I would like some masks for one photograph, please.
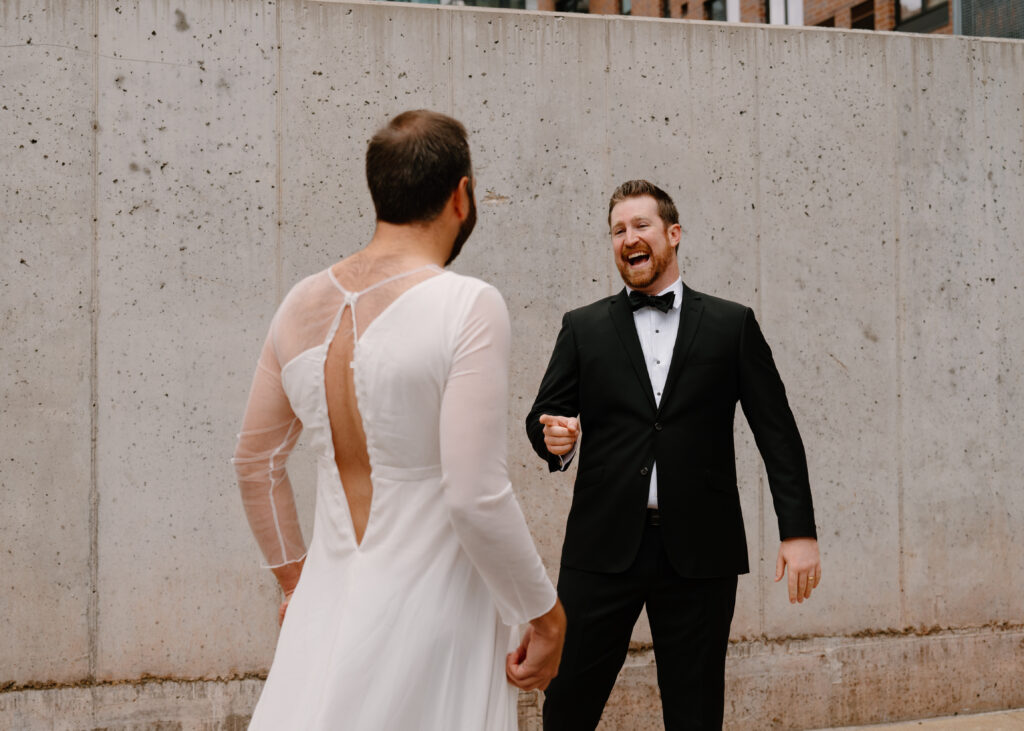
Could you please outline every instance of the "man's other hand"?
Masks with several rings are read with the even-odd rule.
[[[278,617],[279,621],[279,626],[283,625],[283,621],[285,617],[288,606],[293,592],[288,592],[285,596],[283,600],[279,606],[279,613]]]
[[[292,595],[296,588],[299,581],[304,564],[305,556],[298,561],[289,563],[273,568],[272,571],[277,579],[284,594],[284,600],[280,603],[278,612],[279,626],[282,624]]]
[[[544,426],[543,430],[545,445],[550,453],[557,456],[568,454],[573,448],[579,436],[580,431],[578,418],[544,414],[538,419]]]
[[[820,585],[822,572],[817,541],[812,538],[793,538],[782,541],[778,555],[775,579],[776,583],[782,579],[788,566],[788,588],[790,603],[800,603],[810,598],[812,590]]]
[[[524,634],[520,646],[506,657],[506,675],[510,683],[523,690],[546,689],[551,680],[557,675],[564,642],[566,627],[566,617],[560,601],[556,600],[555,605],[545,614],[531,621]]]

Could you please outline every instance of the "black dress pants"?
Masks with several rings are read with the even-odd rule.
[[[737,576],[694,580],[678,576],[667,558],[659,525],[647,525],[634,565],[621,574],[603,574],[562,567],[557,587],[567,615],[568,627],[559,673],[546,690],[543,709],[544,731],[593,731],[600,720],[602,711],[626,656],[633,627],[645,603],[651,628],[666,731],[691,730],[720,731],[723,719],[725,658],[736,596]]]

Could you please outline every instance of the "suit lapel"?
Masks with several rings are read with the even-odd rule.
[[[667,401],[671,390],[678,379],[688,355],[698,328],[703,310],[702,295],[683,284],[684,293],[681,307],[679,327],[663,395],[660,402],[663,406]]]
[[[629,305],[625,289],[609,301],[609,313],[616,332],[649,401],[652,408],[657,408],[650,379],[637,333],[633,313]]]

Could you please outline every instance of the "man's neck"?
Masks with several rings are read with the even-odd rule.
[[[648,285],[644,287],[632,288],[633,290],[644,294],[655,295],[659,294],[665,291],[681,278],[677,264],[674,260],[657,278]]]
[[[450,252],[453,236],[434,222],[423,224],[394,224],[378,221],[373,237],[360,253],[372,259],[401,259],[411,266],[434,265],[443,267]]]
[[[659,295],[673,288],[677,283],[681,284],[681,279],[677,272],[675,278],[662,285],[657,284],[663,280],[663,277],[659,277],[656,281],[644,288],[639,288],[635,289],[626,284],[627,293],[634,291],[650,295]]]

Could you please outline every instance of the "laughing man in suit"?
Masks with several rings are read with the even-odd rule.
[[[749,571],[735,467],[733,428],[736,403],[741,405],[765,464],[781,536],[775,581],[787,574],[790,602],[803,602],[822,579],[805,454],[799,433],[769,348],[749,307],[691,290],[681,282],[676,256],[681,234],[677,210],[667,192],[643,180],[623,183],[610,198],[609,221],[615,263],[627,287],[618,293],[566,314],[526,426],[531,443],[553,472],[566,469],[586,428],[562,552],[558,590],[569,620],[560,673],[547,690],[543,713],[545,731],[594,730],[626,655],[633,626],[645,604],[650,622],[666,729],[721,729],[723,716],[725,658],[739,575]]]

